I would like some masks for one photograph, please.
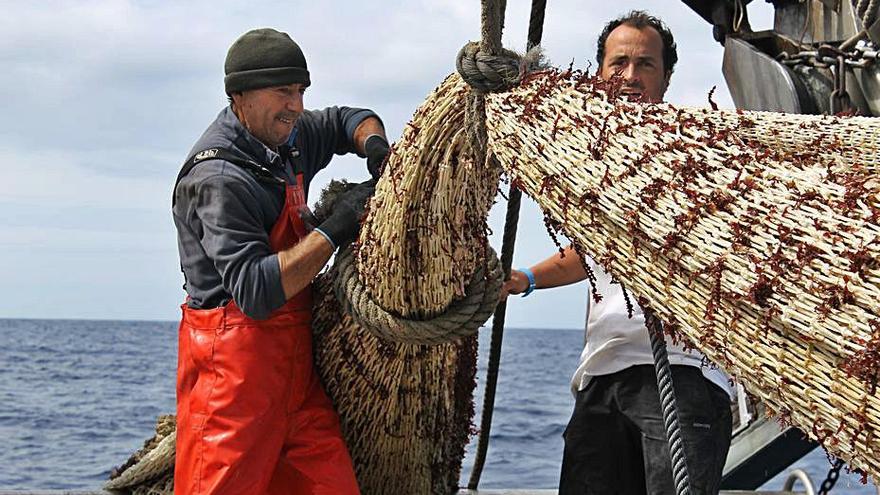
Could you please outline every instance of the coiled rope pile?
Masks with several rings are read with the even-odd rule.
[[[173,494],[173,471],[175,455],[176,427],[176,420],[174,415],[165,415],[157,418],[156,432],[155,436],[145,442],[143,448],[131,456],[127,462],[117,468],[112,470],[110,475],[111,479],[104,485],[104,490],[121,491],[135,495],[168,495]]]

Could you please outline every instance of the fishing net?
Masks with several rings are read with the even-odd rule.
[[[420,321],[449,318],[448,309],[477,290],[497,293],[499,274],[485,239],[485,218],[497,190],[500,162],[515,185],[539,202],[551,235],[566,234],[580,255],[591,255],[666,323],[666,329],[744,382],[774,416],[796,426],[838,456],[877,479],[880,411],[876,388],[880,373],[880,252],[878,156],[880,125],[873,119],[789,115],[685,108],[620,100],[615,81],[605,82],[571,70],[535,72],[511,92],[490,94],[486,99],[489,159],[476,165],[464,133],[466,84],[455,74],[446,79],[417,111],[389,158],[357,243],[316,285],[315,342],[316,366],[339,414],[363,494],[454,493],[471,427],[476,351],[473,320],[459,331],[418,334]],[[377,333],[358,311],[345,310],[345,281],[356,282],[369,293],[370,303],[395,322],[391,332]],[[482,269],[486,283],[478,290],[471,282]]]
[[[176,430],[176,418],[172,415],[164,415],[157,418],[156,432],[154,436],[146,441],[141,449],[132,455],[125,463],[111,471],[110,480],[106,482],[103,488],[107,490],[129,493],[133,495],[168,495],[173,494],[173,476]]]
[[[869,118],[845,118],[683,108],[665,104],[632,103],[619,99],[614,82],[602,82],[577,71],[535,73],[511,93],[490,95],[487,106],[490,148],[516,183],[543,208],[550,234],[565,233],[579,254],[592,256],[666,322],[666,328],[744,382],[783,421],[797,426],[831,452],[877,478],[880,473],[880,400],[876,392],[880,369],[880,211],[878,174],[880,121]]]
[[[486,243],[486,218],[496,193],[501,168],[474,164],[464,126],[466,85],[456,77],[449,77],[425,100],[395,145],[373,198],[354,253],[337,256],[336,268],[315,291],[321,295],[314,320],[316,364],[327,391],[336,405],[363,494],[449,494],[457,491],[462,459],[472,426],[477,344],[473,334],[495,308],[502,278],[495,255]],[[378,333],[359,311],[341,311],[334,294],[346,294],[338,288],[352,278],[360,280],[374,305],[397,322]],[[476,317],[460,318],[453,312],[457,302],[477,294],[488,304],[474,304]],[[439,323],[424,326],[425,320]],[[344,266],[347,276],[338,274]]]

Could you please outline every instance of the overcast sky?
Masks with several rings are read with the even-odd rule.
[[[270,26],[289,33],[305,50],[313,83],[305,98],[309,109],[339,104],[372,108],[383,117],[390,137],[395,140],[419,103],[453,68],[455,54],[464,42],[479,37],[479,1],[467,0],[226,2],[217,0],[189,2],[101,0],[19,2],[0,0],[0,89],[3,117],[0,127],[0,317],[176,320],[184,296],[170,211],[171,186],[189,147],[225,104],[222,66],[228,46],[245,30]],[[670,0],[638,1],[549,0],[544,31],[544,47],[551,62],[558,66],[594,64],[596,35],[607,20],[633,8],[645,8],[666,20],[677,38],[680,60],[666,98],[672,103],[704,106],[711,86],[719,86],[715,99],[723,107],[733,107],[720,72],[722,48],[712,40],[711,27],[682,3]],[[508,305],[509,326],[541,328],[576,328],[582,325],[586,287],[580,286],[539,292]],[[554,251],[534,203],[524,202],[514,266],[530,265]],[[521,51],[525,44],[530,1],[509,0],[504,45]],[[337,159],[311,189],[317,192],[331,177],[366,178],[363,161],[349,157]],[[773,9],[762,2],[753,2],[751,13],[754,27],[769,27]],[[499,251],[505,203],[501,199],[490,217],[494,244]]]

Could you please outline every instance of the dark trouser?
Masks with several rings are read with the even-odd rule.
[[[594,377],[585,389],[578,393],[573,414],[564,434],[565,445],[561,473],[559,495],[675,494],[669,453],[660,405],[655,373],[653,365],[639,365],[608,375]],[[692,495],[717,494],[723,467],[730,443],[732,423],[728,394],[705,378],[697,367],[690,366],[672,366],[673,379]]]

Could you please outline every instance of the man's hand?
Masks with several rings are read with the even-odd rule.
[[[390,150],[389,144],[385,138],[378,134],[371,134],[366,140],[364,144],[365,152],[367,159],[367,168],[373,179],[378,179],[381,173],[385,161]]]
[[[334,204],[330,215],[314,230],[324,236],[334,249],[352,242],[357,236],[359,231],[361,218],[364,213],[366,203],[375,191],[375,180],[372,179],[357,185],[340,196]]]
[[[506,300],[509,295],[516,295],[525,292],[529,286],[529,280],[524,272],[517,270],[511,270],[511,275],[509,280],[505,281],[501,288],[500,295],[500,300]]]

